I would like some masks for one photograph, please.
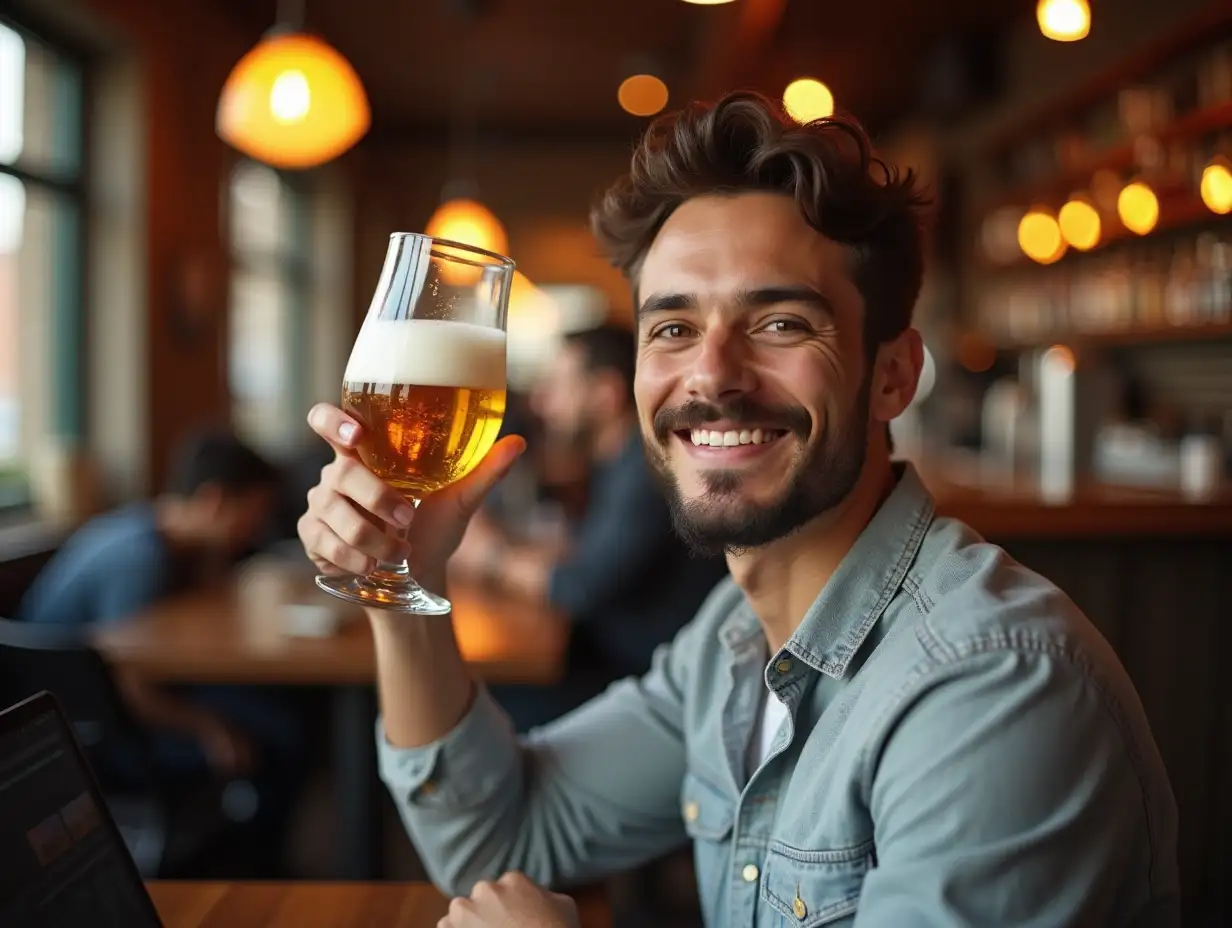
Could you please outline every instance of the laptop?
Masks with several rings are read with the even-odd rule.
[[[42,692],[0,712],[0,926],[15,928],[164,928],[63,710],[51,692]]]

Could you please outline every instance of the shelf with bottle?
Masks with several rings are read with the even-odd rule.
[[[1167,341],[1232,338],[1232,227],[1164,240],[1143,239],[1090,257],[1081,262],[1062,263],[998,276],[983,283],[975,301],[975,329],[994,347],[1025,348],[1061,342],[1110,345],[1128,345]]]
[[[1200,174],[1210,160],[1192,149],[1213,148],[1212,157],[1223,147],[1221,135],[1232,130],[1232,98],[1188,112],[1157,127],[1107,147],[1091,148],[1084,146],[1055,169],[1014,186],[1000,189],[986,200],[979,212],[989,216],[1006,207],[1043,204],[1058,208],[1077,191],[1089,190],[1111,175],[1124,179],[1136,177],[1143,173],[1154,173],[1177,180]]]
[[[1232,5],[1221,11],[1210,11],[1185,30],[1183,36],[1163,41],[1147,58],[1109,72],[1116,80],[1102,79],[1044,119],[1038,116],[990,148],[975,168],[975,176],[983,175],[985,192],[975,213],[979,223],[975,256],[982,268],[1012,268],[1030,259],[1043,266],[1135,236],[1147,236],[1193,225],[1216,216],[1232,215]]]

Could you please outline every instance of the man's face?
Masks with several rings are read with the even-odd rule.
[[[862,336],[863,301],[850,276],[850,249],[820,235],[805,222],[789,197],[755,193],[728,197],[706,196],[685,202],[669,217],[645,257],[639,280],[638,361],[635,392],[648,457],[667,487],[677,529],[692,546],[708,551],[757,547],[787,534],[840,503],[851,492],[863,468],[869,427],[870,365],[866,363]]]
[[[540,418],[551,435],[570,444],[582,442],[592,430],[590,377],[586,369],[582,351],[575,345],[565,344],[555,355],[531,396],[531,408]]]
[[[203,530],[214,549],[232,555],[243,552],[257,542],[273,505],[274,495],[272,489],[261,487],[241,491],[229,490],[220,490],[213,502],[201,509],[201,517],[207,524]]]

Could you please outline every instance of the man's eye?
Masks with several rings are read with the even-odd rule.
[[[786,319],[776,319],[766,324],[763,328],[764,331],[785,334],[805,331],[807,327],[800,320]]]
[[[674,339],[683,337],[688,334],[688,330],[687,326],[677,323],[668,323],[655,330],[653,337],[660,338]]]

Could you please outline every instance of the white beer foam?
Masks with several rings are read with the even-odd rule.
[[[463,322],[439,320],[385,320],[369,317],[363,324],[352,350],[344,376],[346,382],[395,383],[428,386],[502,390],[506,389],[506,333],[499,329]]]

